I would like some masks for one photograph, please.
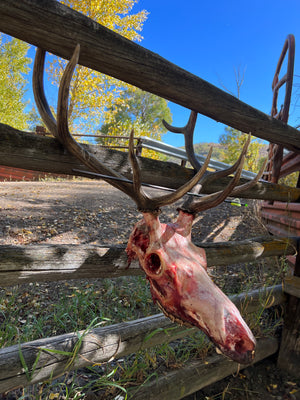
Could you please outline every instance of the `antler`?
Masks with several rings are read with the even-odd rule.
[[[203,183],[207,183],[231,174],[235,172],[235,176],[224,190],[206,196],[195,202],[186,201],[180,209],[192,214],[214,207],[219,204],[230,194],[235,196],[255,185],[260,178],[264,170],[264,166],[254,180],[245,184],[236,187],[240,177],[245,157],[250,141],[250,135],[237,162],[231,167],[225,170],[204,176],[209,163],[212,152],[211,148],[203,165],[192,179],[172,193],[166,195],[155,197],[149,197],[144,191],[141,186],[141,181],[140,170],[137,157],[134,152],[133,137],[133,130],[131,131],[129,143],[129,158],[131,163],[133,176],[133,184],[129,182],[124,182],[124,177],[116,171],[110,168],[100,161],[76,141],[72,136],[69,130],[68,123],[68,102],[70,85],[74,70],[78,62],[80,50],[80,46],[78,43],[71,59],[67,65],[62,77],[59,89],[57,109],[57,122],[52,114],[44,92],[43,79],[45,51],[41,49],[37,49],[34,66],[33,81],[33,88],[36,104],[44,122],[51,133],[78,159],[87,167],[92,171],[100,174],[120,179],[120,181],[107,178],[102,178],[132,198],[136,203],[140,211],[145,212],[155,213],[159,212],[160,207],[174,203],[181,198],[199,182],[201,190]],[[189,156],[194,155],[192,144],[193,133],[197,114],[192,110],[188,124],[183,128],[178,128],[172,127],[165,123],[170,130],[184,131],[186,143],[189,143],[189,148],[192,149]]]
[[[193,111],[191,111],[189,119],[187,123],[184,127],[175,127],[168,124],[163,118],[162,122],[165,127],[165,128],[174,133],[181,133],[184,135],[186,152],[190,163],[197,172],[201,167],[200,163],[196,157],[194,152],[193,141],[194,130],[195,128],[197,117],[197,112]]]
[[[68,129],[68,124],[67,120],[68,112],[68,103],[69,87],[73,72],[77,63],[79,56],[80,46],[78,45],[75,50],[73,55],[64,72],[59,89],[57,112],[57,122],[55,119],[50,109],[44,92],[43,79],[45,55],[45,51],[39,48],[37,49],[36,54],[33,72],[33,88],[35,100],[42,119],[51,133],[55,137],[76,157],[91,170],[95,172],[99,172],[119,178],[124,178],[120,174],[106,166],[73,139]],[[132,188],[131,184],[116,182],[112,183],[112,184],[132,197]]]
[[[235,173],[234,176],[225,189],[205,196],[196,201],[189,199],[186,200],[180,208],[183,211],[192,214],[196,214],[199,212],[215,207],[220,204],[229,196],[236,196],[241,195],[244,191],[248,190],[256,184],[263,174],[267,161],[265,161],[256,177],[252,180],[238,186],[236,186],[240,178],[242,171],[245,158],[251,139],[251,134],[249,134],[248,138],[239,157],[239,158],[235,164],[227,169],[210,174],[201,179],[198,184],[198,191],[200,192],[204,184],[207,184]]]
[[[77,158],[86,166],[94,172],[120,179],[123,181],[110,180],[108,177],[103,179],[132,198],[136,203],[139,210],[145,212],[157,213],[162,206],[174,203],[185,195],[184,194],[191,190],[202,177],[206,171],[212,151],[211,149],[203,166],[191,180],[172,193],[162,196],[151,198],[144,192],[141,186],[140,170],[137,158],[134,153],[133,138],[133,130],[130,135],[129,148],[129,158],[132,166],[133,178],[134,184],[124,182],[123,176],[105,165],[82,146],[72,137],[68,127],[68,102],[70,85],[73,73],[79,58],[80,46],[78,43],[71,59],[66,67],[62,77],[59,89],[57,109],[57,122],[52,114],[44,92],[43,81],[43,76],[45,55],[45,51],[41,49],[37,49],[34,66],[33,81],[33,87],[36,103],[43,120],[51,133]]]
[[[185,201],[180,209],[188,213],[194,214],[207,209],[215,207],[224,201],[229,195],[236,196],[252,187],[256,184],[263,174],[267,161],[265,161],[260,171],[254,179],[246,183],[235,188],[240,178],[245,158],[251,139],[250,133],[248,139],[245,144],[238,160],[234,165],[228,168],[205,176],[202,180],[198,182],[197,188],[194,188],[194,192],[196,191],[199,193],[203,185],[210,183],[216,180],[230,175],[235,173],[234,177],[223,191],[220,191],[203,197],[196,202],[190,198]],[[162,120],[165,127],[170,131],[174,133],[180,133],[184,134],[186,152],[189,160],[194,169],[198,170],[202,167],[194,153],[193,140],[194,131],[197,118],[197,114],[195,111],[191,111],[188,123],[183,127],[175,127]]]
[[[45,56],[46,52],[39,48],[37,48],[34,63],[32,81],[33,87],[33,91],[36,104],[40,114],[46,126],[53,136],[57,138],[57,124],[55,119],[51,111],[46,98],[45,95],[43,81],[43,74],[44,70]]]

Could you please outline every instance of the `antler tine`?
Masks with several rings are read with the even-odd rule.
[[[50,132],[78,159],[92,171],[117,178],[121,178],[123,182],[103,178],[109,183],[129,196],[134,200],[141,211],[158,212],[160,207],[174,202],[178,200],[187,192],[192,189],[205,173],[213,149],[211,149],[203,166],[191,180],[170,194],[158,197],[150,198],[146,195],[141,187],[140,169],[134,151],[134,133],[132,129],[129,144],[129,156],[133,172],[133,184],[129,183],[123,181],[123,176],[102,163],[75,140],[70,133],[68,126],[68,102],[70,85],[73,73],[79,58],[80,48],[79,43],[65,69],[60,83],[57,108],[57,122],[52,114],[45,95],[43,85],[43,79],[45,52],[40,49],[37,50],[34,73],[34,90],[36,102],[40,113]]]
[[[68,103],[70,83],[72,78],[73,73],[79,58],[80,46],[78,43],[71,59],[66,67],[62,77],[59,89],[57,109],[57,138],[70,152],[92,171],[111,176],[119,178],[124,178],[123,176],[102,163],[75,140],[70,133],[68,126]],[[110,180],[105,178],[105,180],[134,199],[134,192],[131,183]]]
[[[231,170],[234,168],[236,172],[233,178],[224,190],[205,196],[200,199],[196,202],[191,202],[187,201],[179,208],[188,213],[195,214],[202,211],[215,207],[220,204],[232,193],[240,178],[242,171],[245,158],[249,144],[250,144],[251,137],[250,133],[248,139],[245,144],[238,160],[233,167],[227,169],[226,173],[227,176],[234,171]],[[225,171],[219,171],[211,175],[211,179],[215,180],[220,177],[220,173]],[[206,180],[205,178],[201,183]],[[241,185],[241,187],[245,185]]]
[[[133,173],[133,177],[135,196],[135,200],[137,204],[140,211],[145,212],[159,212],[160,207],[171,204],[175,202],[181,198],[196,185],[203,176],[206,171],[208,165],[210,160],[213,148],[211,148],[203,165],[199,171],[195,175],[192,179],[180,187],[175,191],[169,194],[161,196],[151,198],[146,195],[141,187],[140,170],[137,160],[136,156],[133,149],[133,130],[130,135],[129,156],[132,167]]]
[[[267,164],[270,160],[266,159],[263,164],[260,170],[257,174],[255,178],[245,183],[234,188],[230,195],[233,196],[237,196],[243,192],[250,189],[252,187],[256,184],[263,175]],[[219,171],[218,171],[203,178],[202,183],[201,181],[202,187],[205,183],[207,185],[211,182],[223,177],[227,176],[235,171],[239,162],[239,159],[235,164],[227,169]],[[245,145],[248,147],[247,143],[249,142],[250,143],[251,138],[251,134],[249,134],[249,136]]]
[[[51,111],[45,95],[44,89],[43,78],[45,58],[45,50],[38,48],[36,50],[35,60],[34,63],[32,80],[34,97],[39,112],[45,124],[54,137],[57,137],[57,124],[55,119]]]
[[[185,147],[188,158],[189,161],[195,170],[198,171],[201,167],[201,165],[195,155],[193,145],[193,138],[197,117],[197,112],[196,112],[192,110],[187,124],[183,127],[175,127],[168,124],[163,118],[162,122],[166,129],[174,133],[181,133],[184,135],[185,143]]]
[[[138,164],[137,158],[134,151],[134,130],[132,129],[130,134],[129,143],[129,159],[131,164],[133,177],[133,190],[135,194],[135,198],[134,199],[138,206],[139,210],[152,209],[151,205],[152,199],[147,196],[142,187],[141,180],[140,168]]]
[[[174,192],[171,193],[161,197],[162,198],[152,199],[152,200],[157,203],[158,207],[174,203],[175,202],[180,199],[198,183],[205,173],[209,163],[213,149],[211,147],[210,150],[205,161],[203,165],[200,169],[190,181],[183,185]]]
[[[230,195],[235,197],[241,194],[245,191],[250,189],[251,188],[257,183],[264,173],[268,160],[266,159],[263,164],[260,170],[257,174],[255,178],[249,181],[244,184],[240,185],[233,189],[233,190]]]
[[[240,162],[240,158],[243,153],[246,155],[247,150],[251,140],[251,134],[249,134],[246,143],[245,143],[241,154],[237,161],[231,166],[225,169],[221,170],[215,172],[205,176],[202,180],[201,182],[202,186],[207,185],[208,185],[212,182],[224,177],[228,176],[232,174],[236,171],[238,167]],[[244,152],[245,148],[246,147],[247,147],[246,152]]]

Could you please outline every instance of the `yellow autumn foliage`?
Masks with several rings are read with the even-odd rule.
[[[103,112],[112,105],[122,92],[128,85],[111,77],[81,66],[77,66],[73,78],[70,92],[69,115],[69,122],[73,133],[94,133],[103,121]],[[130,40],[139,41],[143,38],[140,33],[148,14],[147,11],[143,10],[134,14],[132,10],[138,0],[92,0],[88,1],[70,0],[62,0],[61,3],[84,14],[104,26],[116,32]],[[54,56],[49,63],[47,70],[51,77],[52,83],[58,86],[66,61]]]
[[[29,103],[23,99],[26,91],[26,86],[27,82],[26,75],[29,71],[29,66],[31,59],[27,57],[29,46],[27,43],[0,33],[0,106],[0,119],[1,123],[10,125],[17,129],[25,130],[28,126],[27,122],[26,107]]]

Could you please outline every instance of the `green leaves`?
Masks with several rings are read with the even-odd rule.
[[[77,65],[71,84],[69,108],[69,124],[74,133],[91,133],[95,132],[103,121],[103,112],[114,104],[115,100],[129,85],[108,76]],[[136,0],[107,0],[105,1],[93,0],[83,2],[78,0],[61,0],[62,3],[86,15],[95,21],[129,39],[135,41],[140,41],[142,37],[139,32],[142,30],[143,24],[147,17],[148,13],[144,10],[134,14],[132,10]],[[66,61],[56,57],[52,57],[47,71],[51,76],[50,80],[58,86]]]
[[[219,141],[220,144],[224,145],[223,149],[224,148],[221,160],[222,161],[228,164],[232,164],[236,162],[247,139],[248,135],[230,127],[226,127],[224,134],[220,136]],[[244,169],[253,172],[258,172],[260,168],[261,164],[260,159],[260,152],[264,145],[257,139],[252,139],[249,146],[245,161]]]
[[[24,95],[26,91],[25,87],[27,82],[25,75],[29,72],[29,66],[31,59],[26,56],[29,46],[29,45],[15,38],[11,39],[7,36],[0,34],[0,108],[0,119],[1,123],[8,124],[18,129],[27,129],[27,116],[25,112],[25,108],[28,103],[24,99]]]
[[[108,108],[103,117],[105,122],[100,129],[102,134],[112,136],[128,136],[132,128],[134,128],[135,137],[144,136],[149,136],[154,139],[161,140],[161,136],[167,131],[161,122],[163,118],[169,122],[172,122],[172,116],[166,100],[155,95],[141,90],[135,87],[130,87],[117,98],[112,106]],[[105,140],[99,137],[99,143],[112,145],[119,143],[119,139],[115,139],[112,137]],[[143,150],[143,155],[148,157],[157,158],[157,154],[148,150]]]

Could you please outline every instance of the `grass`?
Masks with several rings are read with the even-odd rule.
[[[75,281],[71,284],[67,282],[47,285],[37,283],[1,290],[0,295],[0,347],[11,346],[21,339],[22,342],[34,340],[43,337],[57,335],[68,332],[83,330],[95,319],[103,325],[110,324],[131,320],[157,312],[157,308],[153,306],[148,286],[144,278],[138,277],[131,279],[103,280],[96,285],[89,282],[80,283]]]
[[[147,281],[142,277],[131,277],[96,281],[74,282],[63,282],[52,284],[32,284],[0,290],[0,348],[45,337],[49,337],[69,332],[87,331],[95,325],[104,326],[124,321],[132,320],[160,312],[152,303]],[[105,364],[93,365],[77,371],[67,372],[61,378],[30,386],[16,393],[16,398],[43,400],[54,399],[84,399],[87,394],[95,393],[98,400],[105,399],[125,400],[129,389],[134,389],[170,370],[179,368],[191,359],[204,359],[213,348],[200,331],[191,336],[171,343],[157,346]],[[270,266],[266,263],[248,264],[229,267],[227,269],[217,269],[215,282],[227,293],[233,294],[247,291],[260,286],[269,286],[280,281],[286,267],[284,264]],[[273,335],[281,323],[281,307],[266,309],[263,303],[261,309],[256,313],[248,315],[246,319],[256,336]],[[233,387],[212,398],[230,398],[230,393],[241,389]],[[78,347],[68,354],[70,364],[75,360],[78,351]],[[32,373],[20,356],[22,365],[30,380]],[[86,215],[86,211],[79,207],[76,212],[79,216]],[[91,224],[95,222],[91,214]],[[76,178],[79,182],[85,178]]]
[[[107,279],[95,282],[64,282],[52,284],[33,284],[10,288],[0,291],[0,346],[4,347],[37,339],[82,330],[88,331],[95,326],[102,326],[132,320],[159,312],[152,302],[147,281],[142,277],[133,277],[129,278]],[[128,388],[142,385],[147,381],[168,370],[179,368],[188,361],[195,358],[203,358],[214,348],[200,331],[190,336],[174,342],[154,347],[115,361],[110,364],[89,366],[82,371],[69,372],[60,380],[32,386],[23,390],[22,397],[28,399],[84,399],[87,392],[96,392],[99,399],[126,399],[126,392]],[[281,321],[280,309],[266,310],[263,305],[258,312],[247,316],[249,325],[256,335],[273,335]],[[274,272],[269,273],[266,266],[246,265],[239,277],[241,287],[251,288],[261,280],[265,286],[274,283]],[[69,356],[71,364],[77,356],[78,348]],[[32,372],[27,369],[29,381]],[[280,279],[281,270],[276,279]],[[25,372],[27,365],[23,365]]]
[[[8,288],[0,291],[0,348],[45,337],[49,337],[65,333],[83,331],[87,333],[93,326],[103,326],[136,319],[160,312],[153,304],[148,283],[144,277],[128,277],[93,281],[78,281],[42,284],[35,283]],[[84,399],[87,393],[96,393],[98,400],[105,399],[126,400],[128,389],[133,390],[167,371],[179,368],[191,359],[204,359],[213,347],[201,332],[197,332],[190,336],[174,342],[154,347],[106,364],[95,365],[76,371],[68,372],[61,378],[40,384],[32,385],[18,392],[18,398],[38,400],[59,399],[71,400]],[[270,286],[280,282],[286,268],[283,262],[275,266],[264,262],[239,265],[217,270],[214,279],[224,292],[233,294],[247,291],[260,286]],[[247,322],[256,336],[274,335],[282,320],[280,307],[266,309],[264,302],[257,312],[246,316]],[[20,353],[20,359],[29,381],[33,373],[26,365],[25,361]],[[78,346],[68,355],[70,364],[75,360],[78,350]],[[228,398],[229,393],[225,391],[218,398]]]

